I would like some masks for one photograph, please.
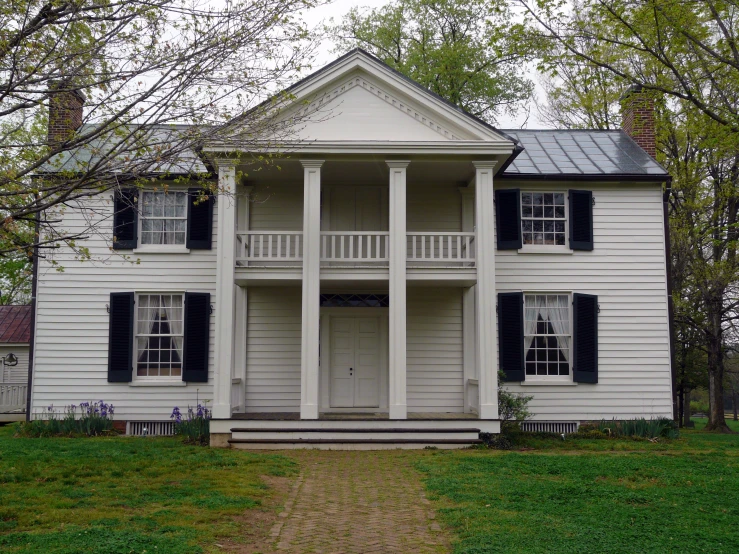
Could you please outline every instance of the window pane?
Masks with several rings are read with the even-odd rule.
[[[137,308],[136,343],[136,374],[140,377],[162,377],[166,378],[181,375],[182,353],[182,329],[183,309],[182,294],[152,294],[138,296]]]
[[[521,211],[523,244],[531,244],[553,246],[558,245],[565,245],[565,199],[564,193],[542,193],[528,192],[521,193],[522,207]]]
[[[570,296],[565,294],[524,294],[524,325],[526,374],[545,377],[552,376],[569,375],[570,344],[571,340],[570,329]]]

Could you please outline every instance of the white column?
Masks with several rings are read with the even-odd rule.
[[[476,299],[475,286],[463,288],[463,340],[464,392],[465,396],[464,403],[465,412],[469,413],[478,409],[475,399],[474,407],[472,399],[477,397],[477,386],[469,384],[469,380],[478,379],[476,355],[476,318],[475,313]],[[462,232],[475,232],[474,215],[475,191],[474,186],[459,187],[462,198]]]
[[[235,160],[217,160],[219,174],[217,212],[217,260],[216,283],[215,338],[213,397],[213,417],[217,419],[227,419],[231,417],[231,392],[234,352],[235,292],[236,286],[234,282],[235,266],[236,214],[235,189],[235,180],[236,164]]]
[[[302,291],[301,376],[301,405],[300,409],[301,419],[317,419],[319,412],[319,337],[320,315],[320,202],[321,189],[320,173],[323,160],[301,160],[304,170],[303,258]]]
[[[409,161],[387,161],[389,168],[389,306],[389,419],[407,419],[406,368],[406,285],[407,242],[406,223],[406,174]]]
[[[497,356],[495,263],[495,250],[494,238],[495,220],[493,174],[496,161],[473,162],[476,169],[475,185],[476,253],[477,280],[476,293],[476,316],[478,337],[477,344],[477,360],[479,367],[479,395],[480,407],[479,414],[481,419],[498,419],[497,376],[498,361]]]

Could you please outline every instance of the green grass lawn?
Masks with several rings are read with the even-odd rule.
[[[250,508],[259,508],[271,493],[260,476],[290,476],[296,471],[294,462],[285,457],[184,445],[178,439],[117,437],[113,438],[39,439],[12,438],[12,427],[2,427],[0,431],[0,553],[65,553],[98,552],[106,554],[143,553],[189,554],[219,550],[218,542],[238,541],[248,534]]]
[[[426,486],[444,521],[456,532],[458,539],[454,546],[455,554],[507,552],[538,553],[655,552],[682,552],[739,553],[739,436],[716,435],[688,430],[677,440],[659,444],[622,440],[531,440],[524,450],[503,452],[486,450],[438,451],[419,459],[418,466],[426,476]],[[729,422],[733,429],[739,431],[737,422]]]

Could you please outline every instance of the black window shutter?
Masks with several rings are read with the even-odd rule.
[[[214,199],[212,194],[204,195],[204,189],[192,188],[188,190],[188,205],[187,234],[186,247],[190,249],[195,249],[210,250],[212,246],[213,202]]]
[[[208,375],[209,332],[210,324],[210,293],[191,293],[185,293],[183,365],[183,381],[192,382],[208,382]]]
[[[592,191],[578,190],[568,190],[569,202],[569,234],[570,248],[573,250],[578,250],[593,251],[593,202]]]
[[[524,333],[523,310],[523,294],[519,292],[513,293],[498,293],[498,327],[500,368],[505,374],[505,381],[525,381],[524,358]]]
[[[130,382],[132,378],[133,354],[134,320],[134,292],[124,292],[122,293],[111,293],[109,307],[110,312],[109,319],[108,372],[108,382]]]
[[[520,194],[520,189],[502,189],[495,191],[496,226],[497,242],[497,250],[505,250],[520,249],[522,245]]]
[[[593,295],[574,293],[573,298],[573,377],[575,382],[584,383],[598,383],[598,297]]]
[[[114,249],[133,249],[137,247],[138,215],[138,189],[134,188],[129,188],[116,191],[114,197],[114,207],[113,230],[114,239],[113,246]]]

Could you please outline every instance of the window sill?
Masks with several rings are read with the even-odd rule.
[[[172,380],[139,380],[137,381],[133,381],[129,383],[129,386],[136,387],[182,387],[187,386],[187,382],[180,380],[176,381]]]
[[[525,246],[517,251],[520,254],[548,254],[563,255],[561,254],[569,255],[573,255],[573,250],[565,246],[545,246],[534,245],[530,246]]]
[[[187,247],[176,245],[178,246],[153,246],[149,247],[147,246],[139,247],[133,250],[133,254],[186,254],[190,253],[190,249],[186,248]]]
[[[529,380],[520,382],[520,386],[577,386],[579,383],[571,381],[555,380],[547,380],[539,379],[537,380]]]

